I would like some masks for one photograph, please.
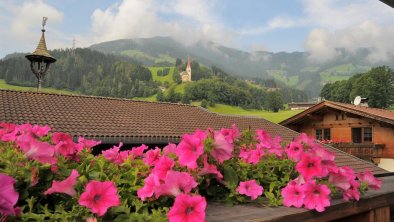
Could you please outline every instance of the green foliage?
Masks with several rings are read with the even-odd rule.
[[[394,71],[388,67],[384,66],[373,68],[365,73],[359,74],[354,76],[348,80],[338,81],[334,83],[330,84],[326,84],[323,88],[320,95],[326,99],[334,101],[348,103],[353,100],[356,96],[360,96],[369,98],[368,102],[369,106],[379,108],[387,108],[394,103]]]
[[[204,98],[201,102],[200,106],[204,108],[207,108],[208,106],[208,101],[205,99]]]
[[[268,95],[267,101],[266,108],[274,112],[277,112],[284,107],[284,103],[281,97],[280,92],[276,91],[271,91],[273,92],[269,92]]]

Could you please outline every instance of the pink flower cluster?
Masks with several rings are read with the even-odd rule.
[[[360,196],[359,188],[360,182],[364,182],[372,189],[380,189],[381,181],[374,177],[370,171],[366,170],[365,173],[356,174],[351,168],[345,166],[341,167],[336,166],[335,161],[335,154],[331,152],[309,139],[306,135],[302,134],[287,146],[286,151],[288,158],[296,162],[296,170],[300,175],[297,179],[290,181],[286,187],[282,190],[283,202],[284,206],[293,206],[298,208],[303,206],[307,209],[314,209],[320,212],[324,211],[326,207],[330,206],[330,195],[331,191],[325,183],[321,183],[324,179],[328,178],[328,183],[333,185],[337,191],[342,192],[344,201],[359,200]]]
[[[0,123],[0,140],[6,142],[15,142],[28,159],[36,160],[42,163],[56,164],[58,156],[63,156],[70,159],[78,160],[78,155],[84,148],[88,149],[101,143],[99,141],[87,140],[81,137],[79,138],[78,143],[74,143],[70,135],[63,133],[56,132],[52,134],[52,143],[46,142],[41,139],[49,134],[50,128],[47,126],[43,126],[27,124],[18,125],[5,123]]]

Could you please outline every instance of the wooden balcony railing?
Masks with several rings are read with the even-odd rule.
[[[352,155],[356,156],[362,159],[369,160],[369,162],[373,158],[377,158],[382,157],[383,150],[385,146],[385,144],[381,144],[365,143],[361,144],[355,143],[335,143],[330,145]]]

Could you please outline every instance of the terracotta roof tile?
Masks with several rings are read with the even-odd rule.
[[[101,97],[68,95],[31,92],[25,92],[0,89],[0,122],[10,122],[19,124],[26,123],[45,125],[49,125],[53,131],[59,131],[68,133],[74,136],[84,136],[90,138],[102,140],[107,143],[116,143],[120,141],[132,143],[153,143],[178,142],[183,133],[192,133],[198,128],[202,129],[211,128],[215,129],[230,128],[234,122],[240,130],[254,129],[265,129],[273,136],[280,135],[286,143],[298,136],[298,133],[282,126],[261,118],[218,114],[210,112],[200,107],[180,104],[137,101],[133,100]],[[370,168],[376,173],[386,172],[371,164],[331,147],[327,147],[337,153],[338,165],[350,165],[355,167],[357,171]]]

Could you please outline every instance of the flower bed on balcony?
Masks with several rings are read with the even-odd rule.
[[[60,132],[50,132],[50,127],[26,124],[18,125],[2,123],[0,127],[0,193],[0,221],[6,220],[39,221],[47,220],[56,221],[99,221],[103,220],[120,221],[204,221],[207,202],[214,201],[230,205],[248,202],[255,202],[265,206],[284,206],[310,209],[321,212],[330,206],[331,196],[340,195],[347,201],[357,201],[366,189],[379,189],[382,183],[367,170],[363,173],[357,174],[349,167],[338,167],[335,163],[335,155],[303,134],[289,144],[283,144],[280,137],[272,137],[264,130],[240,132],[234,125],[232,129],[196,131],[192,134],[185,134],[178,145],[169,144],[162,149],[142,146],[125,149],[122,143],[95,156],[91,154],[91,149],[100,142],[80,138],[75,143],[71,136]]]

